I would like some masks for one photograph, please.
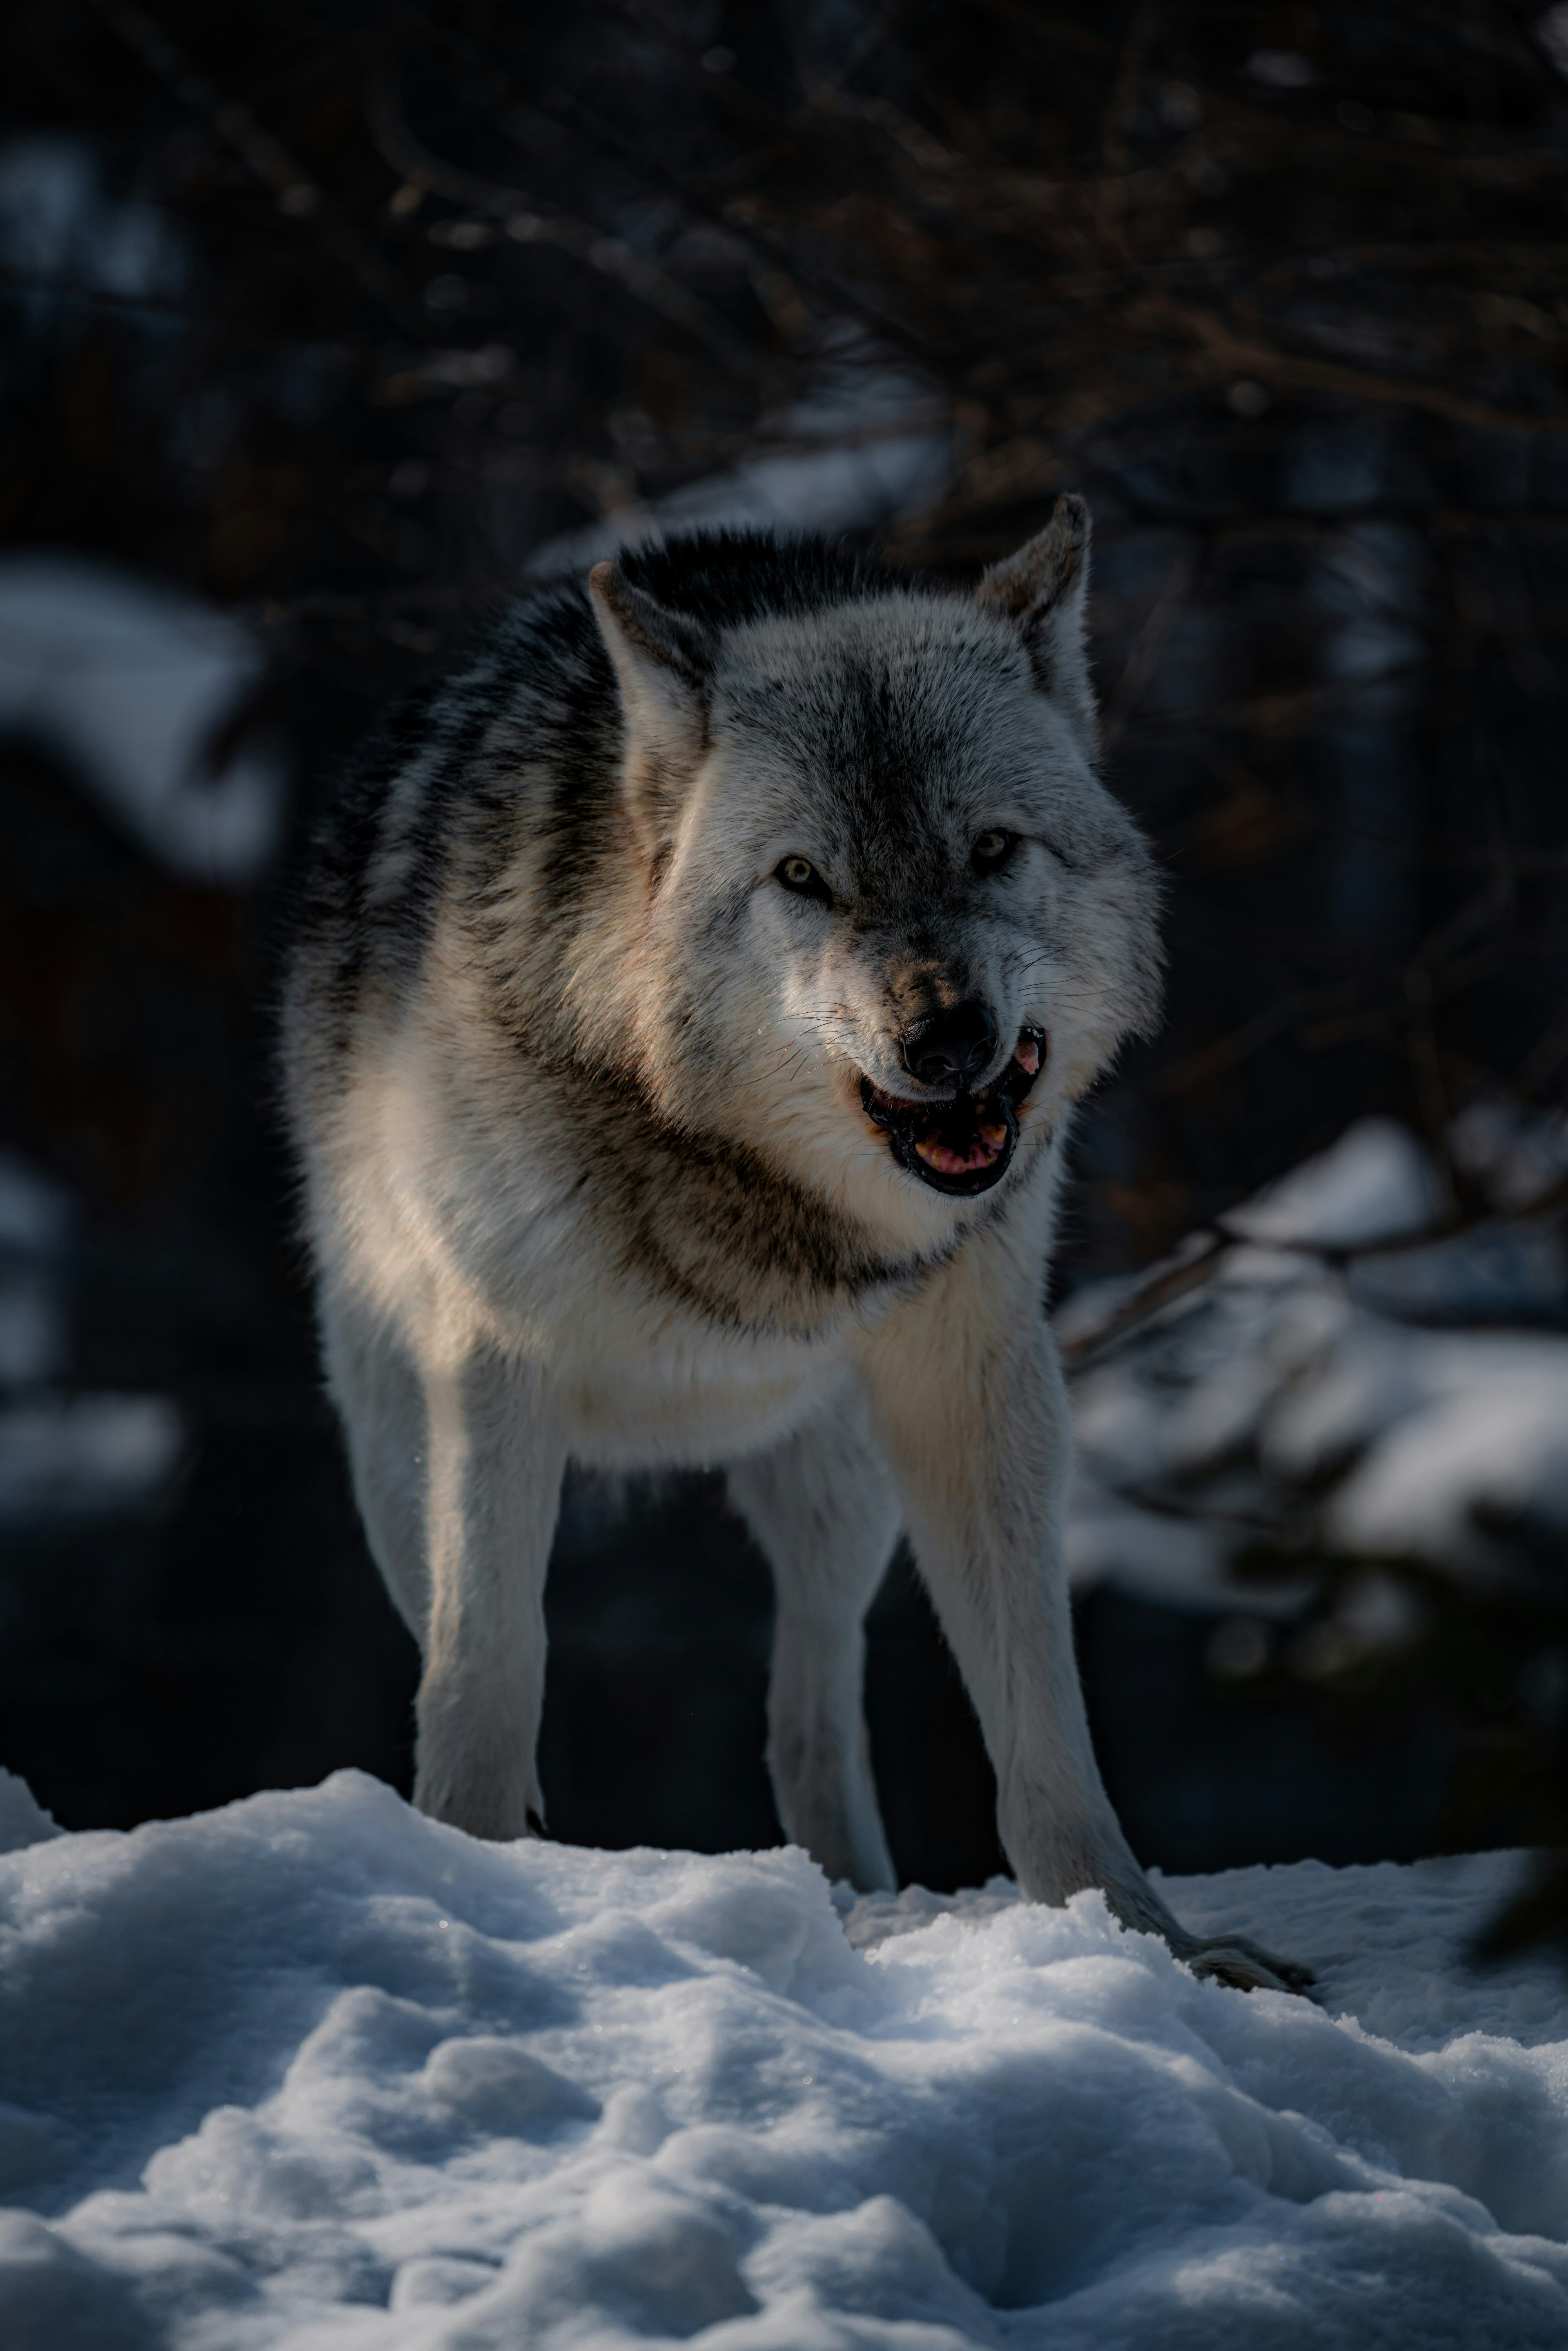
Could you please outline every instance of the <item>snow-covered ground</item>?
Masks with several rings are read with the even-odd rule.
[[[1123,1934],[1093,1895],[1060,1912],[1018,1905],[1000,1884],[953,1904],[916,1893],[850,1904],[796,1851],[717,1857],[481,1844],[422,1819],[377,1782],[343,1773],[315,1791],[260,1796],[205,1817],[24,1844],[0,1870],[0,2341],[53,2351],[478,2351],[694,2340],[714,2351],[1038,2346],[1082,2351],[1479,2351],[1568,2343],[1568,1988],[1545,1959],[1478,1976],[1461,1952],[1519,1866],[1505,1855],[1333,1872],[1313,1864],[1167,1884],[1175,1907],[1197,1924],[1236,1923],[1318,1967],[1324,2005],[1197,1982],[1154,1940]],[[47,1832],[18,1783],[0,1784],[0,1844]]]

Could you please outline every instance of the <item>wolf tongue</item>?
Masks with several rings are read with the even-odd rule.
[[[927,1126],[913,1145],[920,1157],[941,1174],[967,1174],[992,1163],[1007,1144],[1007,1126],[994,1115],[994,1105],[986,1101],[984,1108],[971,1097],[960,1096]]]
[[[990,1165],[998,1155],[1005,1136],[1005,1129],[980,1129],[978,1146],[964,1150],[947,1144],[933,1133],[917,1142],[915,1147],[921,1158],[939,1172],[948,1174],[967,1174]],[[990,1139],[994,1134],[999,1139],[993,1143]]]

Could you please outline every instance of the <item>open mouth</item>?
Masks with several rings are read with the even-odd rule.
[[[1011,1060],[989,1086],[977,1095],[964,1092],[946,1101],[914,1102],[889,1094],[862,1076],[861,1092],[864,1112],[886,1134],[893,1155],[901,1166],[934,1189],[953,1196],[976,1196],[992,1187],[1007,1170],[1018,1141],[1018,1112],[1043,1065],[1049,1048],[1046,1032],[1028,1027],[1020,1032]]]

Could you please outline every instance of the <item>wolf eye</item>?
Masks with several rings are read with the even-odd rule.
[[[1016,837],[1001,829],[990,829],[975,838],[971,850],[971,862],[979,871],[993,870],[1006,862],[1016,846]]]
[[[816,868],[806,858],[797,855],[785,856],[775,869],[775,876],[784,887],[798,894],[812,897],[823,902],[831,901],[831,893]]]

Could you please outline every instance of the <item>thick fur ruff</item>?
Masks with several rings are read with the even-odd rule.
[[[977,1709],[998,1776],[1002,1837],[1026,1892],[1049,1901],[1101,1884],[1121,1914],[1239,1982],[1281,1982],[1289,1971],[1239,1944],[1201,1952],[1165,1910],[1123,1841],[1092,1759],[1073,1659],[1059,1531],[1071,1440],[1042,1304],[1063,1138],[1073,1102],[1158,1005],[1155,882],[1137,828],[1099,780],[1083,632],[1088,515],[1068,498],[1047,530],[967,595],[868,569],[815,543],[707,535],[629,556],[515,606],[462,670],[408,705],[352,770],[315,849],[290,964],[283,1028],[286,1087],[318,1276],[326,1359],[373,1552],[423,1651],[417,1802],[480,1835],[517,1836],[541,1821],[534,1758],[543,1675],[542,1591],[564,1465],[722,1464],[778,1585],[768,1756],[783,1823],[835,1876],[892,1882],[860,1718],[863,1614],[904,1528]]]

